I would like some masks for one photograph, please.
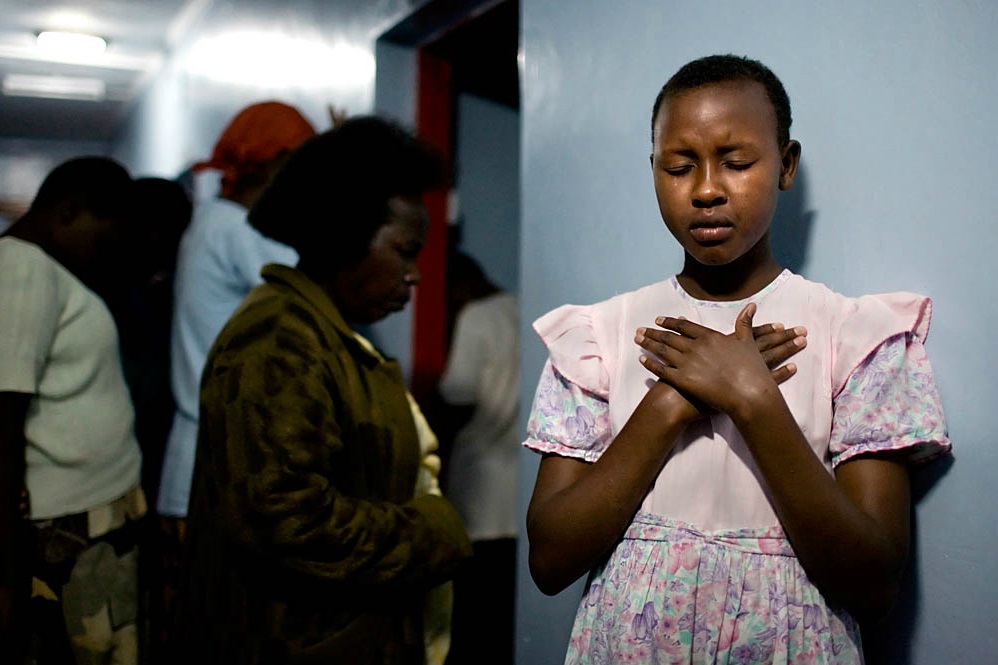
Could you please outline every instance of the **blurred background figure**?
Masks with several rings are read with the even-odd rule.
[[[296,108],[272,100],[248,106],[236,114],[220,135],[208,160],[192,165],[193,173],[211,170],[220,172],[219,196],[196,203],[191,222],[180,239],[173,286],[174,295],[172,324],[170,330],[170,382],[175,408],[162,460],[157,505],[160,520],[161,604],[153,600],[151,609],[162,612],[161,620],[152,622],[153,641],[160,641],[157,658],[166,663],[172,638],[170,629],[175,623],[175,600],[196,445],[199,413],[198,399],[201,374],[208,353],[221,328],[252,288],[262,282],[260,271],[264,264],[276,263],[294,266],[299,259],[295,250],[265,237],[249,225],[245,217],[291,152],[316,133],[312,125]]]
[[[410,395],[397,362],[387,358],[355,330],[404,309],[421,277],[415,262],[425,240],[429,219],[421,195],[444,185],[444,173],[436,153],[395,124],[373,117],[356,117],[311,140],[294,153],[250,213],[249,220],[261,232],[298,250],[298,266],[268,265],[263,268],[264,283],[253,290],[224,327],[207,359],[201,391],[201,411],[181,602],[183,662],[232,664],[309,662],[350,665],[439,665],[446,653],[449,628],[447,599],[433,593],[472,552],[455,508],[441,496],[437,482],[436,438]]]
[[[454,252],[449,256],[447,266],[448,308],[454,318],[447,365],[438,387],[444,406],[440,414],[441,436],[447,441],[445,495],[452,500],[466,525],[475,550],[472,562],[455,580],[455,617],[450,665],[493,663],[508,665],[513,662],[517,512],[517,461],[520,441],[517,418],[519,378],[518,302],[514,295],[503,291],[488,279],[477,262],[466,254]]]
[[[199,383],[207,354],[219,331],[252,287],[261,283],[260,268],[268,262],[294,266],[299,258],[294,250],[261,235],[246,222],[247,213],[292,151],[316,133],[313,127],[297,109],[279,102],[270,101],[254,104],[237,113],[220,136],[209,159],[194,165],[194,171],[217,170],[221,175],[219,196],[196,205],[192,222],[181,239],[175,279],[175,297],[171,341],[171,382],[176,409],[165,453],[157,505],[159,514],[173,519],[186,517],[197,435]],[[182,540],[183,523],[175,525]]]
[[[100,157],[83,157],[60,164],[44,180],[29,210],[0,239],[0,415],[0,633],[13,629],[20,645],[4,644],[4,662],[18,663],[26,645],[35,663],[137,663],[137,520],[146,512],[145,499],[140,484],[141,453],[133,432],[133,409],[121,367],[115,323],[99,295],[123,275],[121,231],[133,222],[132,179],[119,163]],[[32,596],[29,610],[24,602],[29,588]],[[19,505],[27,489],[28,506]],[[22,518],[25,511],[30,518],[30,527]]]
[[[118,327],[125,376],[135,408],[135,432],[143,453],[142,485],[147,496],[157,497],[161,462],[174,411],[174,402],[169,382],[170,358],[170,330],[173,313],[174,277],[180,240],[191,220],[192,204],[189,194],[179,182],[163,178],[147,177],[135,179],[136,215],[123,232],[123,243],[126,248],[126,271],[105,298]]]
[[[125,271],[104,296],[118,327],[122,366],[135,411],[135,434],[143,454],[142,487],[147,498],[158,496],[161,466],[175,408],[170,383],[170,335],[173,306],[174,275],[180,238],[191,221],[192,205],[187,189],[179,182],[162,178],[146,177],[135,180],[136,215],[125,228],[122,241],[127,250]],[[171,538],[166,538],[152,515],[142,521],[140,548],[142,552],[139,569],[141,609],[140,648],[145,663],[163,663],[163,647],[168,639],[169,608],[173,606],[180,552]]]

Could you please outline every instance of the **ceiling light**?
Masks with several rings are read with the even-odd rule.
[[[18,96],[73,100],[102,101],[106,95],[105,81],[94,78],[9,74],[3,78],[2,91],[6,96]]]
[[[107,45],[106,40],[98,36],[80,33],[55,31],[42,31],[37,36],[37,44],[38,48],[55,56],[63,58],[75,58],[86,59],[95,57],[104,53]]]
[[[277,32],[255,31],[235,31],[201,39],[193,45],[187,54],[187,70],[193,73],[223,83],[256,86],[272,89],[302,88],[313,89],[329,86],[357,87],[371,84],[375,75],[375,61],[371,49],[344,43],[332,45],[322,41],[289,36]]]

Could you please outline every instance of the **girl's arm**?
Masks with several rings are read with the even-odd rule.
[[[597,564],[620,539],[686,424],[697,417],[696,409],[674,389],[659,380],[647,393],[619,434],[595,463],[551,455],[542,458],[527,514],[530,571],[537,586],[544,593],[552,595],[561,591]]]
[[[552,455],[545,456],[541,463],[527,515],[530,571],[539,589],[548,594],[558,593],[599,563],[618,542],[657,476],[685,426],[701,416],[699,409],[671,387],[660,380],[650,389],[613,442],[595,463]],[[767,325],[751,330],[757,355],[773,369],[770,375],[775,383],[782,383],[797,371],[793,365],[780,365],[804,347],[806,331],[800,328],[785,330],[780,325]]]
[[[801,562],[811,579],[826,596],[840,603],[860,619],[877,619],[889,611],[896,597],[909,546],[910,500],[909,478],[906,466],[888,457],[860,457],[838,466],[835,477],[830,475],[810,447],[781,395],[779,399],[769,396],[747,403],[734,421],[744,437],[769,488],[777,514]]]
[[[860,619],[884,615],[893,602],[909,546],[910,492],[906,467],[886,457],[863,457],[841,464],[833,478],[813,452],[751,340],[751,321],[756,305],[750,304],[739,315],[733,335],[724,335],[684,320],[664,318],[657,321],[666,331],[646,330],[640,346],[664,359],[643,358],[644,365],[679,390],[729,415],[740,431],[765,480],[778,517],[809,577],[828,598],[840,603]]]

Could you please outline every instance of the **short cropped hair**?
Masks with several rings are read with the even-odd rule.
[[[133,182],[127,170],[117,161],[102,156],[86,156],[71,159],[54,168],[43,181],[30,207],[30,212],[39,213],[61,204],[72,204],[97,216],[117,220],[123,220],[130,210],[133,198]]]
[[[666,99],[675,97],[684,92],[712,84],[737,81],[754,81],[762,84],[776,114],[778,143],[781,148],[790,140],[790,129],[792,121],[791,104],[783,84],[771,70],[760,62],[746,57],[730,55],[709,56],[692,61],[683,66],[665,83],[655,100],[652,111],[652,138],[654,142],[654,127],[661,105]]]
[[[443,161],[439,153],[394,122],[375,116],[357,116],[330,130],[311,138],[293,153],[249,213],[249,222],[264,235],[296,249],[302,264],[331,274],[364,257],[377,230],[388,221],[390,199],[397,196],[418,197],[447,183]]]

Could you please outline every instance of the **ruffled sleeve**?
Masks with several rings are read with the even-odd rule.
[[[536,451],[594,461],[602,454],[611,440],[608,397],[609,393],[610,360],[614,357],[610,336],[600,322],[605,320],[595,306],[564,305],[534,321],[534,329],[548,348],[549,359],[542,371],[528,425],[527,438],[523,444]]]
[[[865,360],[887,340],[900,334],[908,333],[924,344],[928,331],[931,318],[932,304],[930,299],[914,293],[898,292],[844,299],[834,324],[833,337],[832,396],[837,396],[853,373]]]
[[[606,400],[581,388],[560,374],[548,360],[543,368],[529,418],[524,446],[541,453],[549,453],[594,462],[610,444],[609,406]]]
[[[923,346],[924,333],[914,329],[889,338],[855,368],[834,400],[834,413],[830,444],[831,461],[835,466],[863,454],[895,451],[901,453],[912,463],[923,462],[949,452],[951,444],[947,436],[944,414],[934,376]]]
[[[533,327],[548,348],[550,361],[560,375],[588,392],[607,400],[609,393],[609,377],[607,362],[613,355],[608,347],[609,338],[601,332],[601,326],[593,306],[564,305],[546,314],[535,321]]]

